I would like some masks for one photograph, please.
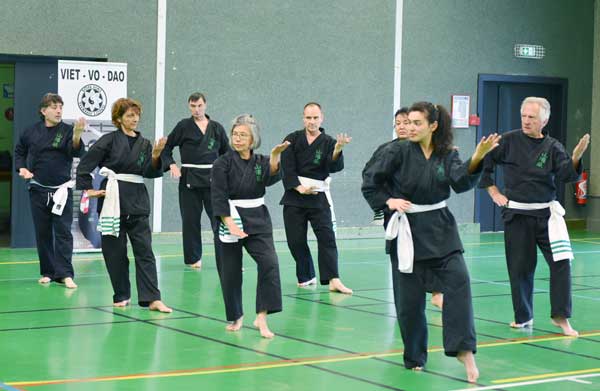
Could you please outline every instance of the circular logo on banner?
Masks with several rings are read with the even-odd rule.
[[[107,104],[107,100],[105,91],[99,86],[95,84],[88,84],[79,91],[77,100],[80,110],[85,114],[89,116],[97,116],[101,114],[105,109]]]

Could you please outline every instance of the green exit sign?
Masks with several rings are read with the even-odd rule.
[[[515,57],[519,58],[538,59],[542,59],[545,54],[545,49],[542,45],[520,44],[516,44],[514,48],[514,53]]]

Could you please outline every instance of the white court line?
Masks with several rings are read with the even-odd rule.
[[[452,391],[474,391],[493,390],[511,388],[525,386],[564,381],[572,381],[576,379],[588,378],[600,376],[600,372],[596,374],[593,374],[577,376],[570,376],[548,379],[532,381],[511,383],[503,384],[500,383],[492,386],[486,386],[482,387],[472,388],[457,389]]]
[[[583,384],[593,384],[592,382],[576,379],[569,379],[569,381],[570,381]]]
[[[506,286],[510,287],[509,283],[491,281],[473,278],[471,278],[471,281],[486,283],[494,285]],[[600,301],[600,297],[592,297],[576,294],[572,294],[571,296],[575,298],[578,298],[591,300],[596,301]],[[551,292],[550,291],[546,289],[536,288],[534,288],[534,292],[547,293]]]

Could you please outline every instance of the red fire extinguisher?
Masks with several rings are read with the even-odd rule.
[[[587,180],[588,176],[586,171],[584,170],[581,175],[580,179],[576,182],[576,190],[575,195],[576,201],[578,205],[586,205],[587,201]]]

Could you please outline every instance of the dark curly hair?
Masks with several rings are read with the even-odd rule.
[[[437,121],[438,125],[437,129],[432,135],[432,142],[435,152],[442,155],[449,153],[452,149],[453,143],[453,134],[451,126],[451,118],[446,108],[440,105],[435,105],[430,102],[416,102],[409,108],[409,112],[417,111],[423,113],[430,124]]]

